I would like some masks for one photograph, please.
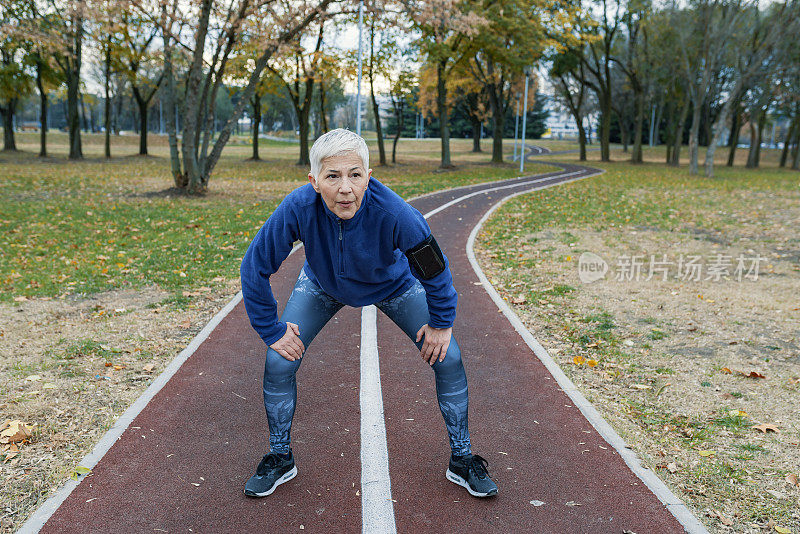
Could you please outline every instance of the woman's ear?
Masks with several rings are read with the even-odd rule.
[[[316,192],[318,193],[320,192],[319,187],[315,178],[312,173],[309,173],[308,176],[309,181]]]

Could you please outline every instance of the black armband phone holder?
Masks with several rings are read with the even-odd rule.
[[[429,235],[426,239],[405,253],[408,259],[410,265],[414,267],[422,279],[430,279],[436,276],[445,270],[445,258],[440,248],[433,235]]]

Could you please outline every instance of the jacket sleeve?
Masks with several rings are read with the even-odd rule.
[[[258,232],[245,253],[240,269],[243,298],[246,310],[252,326],[261,338],[268,346],[279,340],[286,333],[286,323],[279,321],[276,302],[269,281],[270,276],[275,273],[292,250],[293,243],[299,239],[299,224],[288,196],[280,204]]]
[[[458,295],[453,285],[453,278],[449,266],[449,261],[443,251],[445,267],[442,272],[430,279],[423,279],[413,266],[410,266],[412,275],[420,281],[426,292],[426,298],[430,317],[429,326],[436,328],[447,328],[452,327],[455,321]],[[406,203],[407,209],[401,210],[398,216],[398,223],[395,229],[395,244],[404,254],[410,249],[418,245],[432,233],[428,224],[420,212]]]

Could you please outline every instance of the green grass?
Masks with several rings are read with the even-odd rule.
[[[174,294],[166,303],[182,306],[188,302],[180,290],[210,284],[215,277],[237,277],[240,260],[252,238],[286,193],[307,182],[307,168],[296,165],[298,144],[262,140],[262,162],[247,161],[251,150],[245,137],[232,139],[211,179],[209,193],[199,198],[168,194],[172,183],[164,138],[150,135],[151,156],[144,158],[130,154],[136,151],[136,136],[113,138],[115,159],[107,160],[101,157],[102,135],[83,135],[86,160],[72,163],[64,158],[66,136],[55,132],[50,134],[51,152],[57,155],[41,160],[35,156],[37,134],[17,134],[21,153],[0,153],[0,246],[4,252],[0,257],[0,301],[9,301],[16,297],[51,297],[72,294],[89,294],[115,288],[133,288],[155,285]],[[373,175],[407,198],[450,187],[516,177],[519,169],[513,164],[489,165],[489,153],[471,154],[468,140],[453,140],[454,170],[438,170],[438,148],[434,143],[409,140],[399,143],[397,166],[376,167],[377,155],[372,156]],[[526,171],[533,173],[551,169],[531,164]]]
[[[752,423],[748,417],[738,414],[731,414],[727,408],[722,408],[720,411],[720,416],[711,419],[712,424],[736,432],[741,432],[751,427]]]

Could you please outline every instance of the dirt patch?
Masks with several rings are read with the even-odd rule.
[[[758,232],[749,226],[749,217],[741,220],[744,230],[738,234],[687,224],[680,234],[654,228],[627,226],[599,232],[583,228],[551,229],[520,236],[506,251],[516,252],[530,267],[509,267],[498,259],[498,250],[481,245],[479,256],[493,283],[583,393],[642,458],[713,532],[772,532],[774,527],[800,529],[800,490],[795,483],[800,463],[800,354],[800,266],[795,259],[796,238],[782,223],[796,219],[797,211],[774,211],[765,233],[763,221]],[[598,255],[608,266],[605,277],[588,284],[580,281],[578,260],[585,251]],[[703,269],[698,279],[677,277],[679,260],[692,256],[698,256]],[[757,276],[736,271],[738,257],[745,257],[745,270],[756,256],[762,257]],[[732,260],[725,274],[707,279],[710,267],[720,256]],[[672,262],[665,278],[657,270],[648,281],[650,259]],[[633,256],[643,261],[638,275],[631,268]]]
[[[0,388],[2,420],[21,420],[34,426],[31,442],[23,444],[19,454],[10,459],[6,453],[0,466],[1,488],[0,532],[13,532],[69,475],[121,413],[142,393],[166,365],[239,290],[239,279],[215,278],[212,286],[200,287],[174,296],[154,286],[142,289],[110,291],[89,296],[70,295],[63,298],[40,298],[12,304],[0,304]]]

